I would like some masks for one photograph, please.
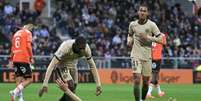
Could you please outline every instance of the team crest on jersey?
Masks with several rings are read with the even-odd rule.
[[[145,29],[145,32],[148,33],[149,33],[149,29]]]

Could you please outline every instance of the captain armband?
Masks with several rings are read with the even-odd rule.
[[[89,60],[92,59],[92,56],[88,57],[85,59]]]

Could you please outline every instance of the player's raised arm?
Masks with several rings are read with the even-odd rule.
[[[89,66],[90,64],[90,69],[92,73],[96,83],[96,94],[97,96],[101,94],[102,92],[100,79],[96,66],[91,54],[91,48],[90,50],[88,43],[86,46],[86,51],[85,49],[86,53],[86,58],[88,62]]]

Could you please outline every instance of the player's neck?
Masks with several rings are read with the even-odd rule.
[[[144,25],[148,20],[149,19],[139,19],[138,22],[140,25]]]

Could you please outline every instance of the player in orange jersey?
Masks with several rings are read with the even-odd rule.
[[[28,25],[24,25],[22,29],[19,30],[13,35],[12,40],[11,54],[10,59],[10,66],[13,66],[15,71],[16,79],[16,87],[15,89],[10,91],[11,101],[15,101],[16,97],[19,97],[19,101],[24,101],[22,92],[24,88],[28,86],[32,81],[31,74],[32,76],[32,71],[30,67],[30,63],[31,64],[35,61],[33,60],[32,45],[32,34],[31,32],[34,26],[32,25],[34,24],[26,24]]]
[[[152,76],[151,81],[149,87],[149,89],[147,93],[147,98],[153,98],[155,97],[151,95],[151,93],[154,87],[157,88],[159,98],[160,97],[164,96],[165,93],[162,91],[161,92],[160,86],[158,82],[159,78],[159,73],[161,65],[161,61],[162,55],[163,45],[167,44],[166,43],[166,38],[164,34],[162,34],[163,38],[162,39],[163,44],[153,43],[152,44]]]

